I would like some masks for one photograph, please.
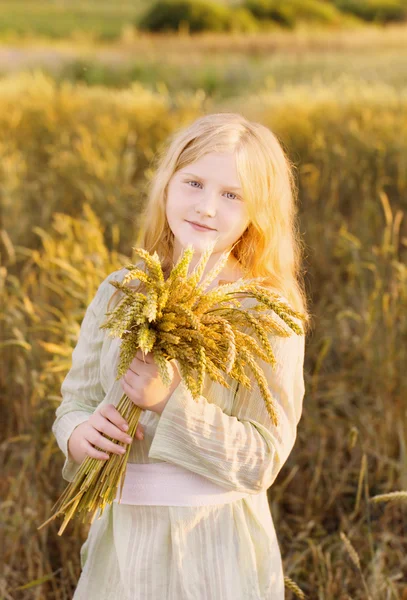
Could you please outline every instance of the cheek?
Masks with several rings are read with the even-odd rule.
[[[226,223],[228,230],[232,233],[241,233],[248,227],[249,221],[246,208],[242,206],[238,206],[233,210],[227,210],[223,216],[224,223]]]
[[[172,193],[170,192],[167,197],[166,210],[167,216],[182,216],[185,212],[188,205],[188,199],[185,193],[180,190],[174,190]]]

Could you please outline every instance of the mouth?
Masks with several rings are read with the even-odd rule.
[[[216,230],[207,226],[204,226],[194,222],[189,221],[185,221],[188,223],[196,229],[198,230],[207,231],[214,231]]]

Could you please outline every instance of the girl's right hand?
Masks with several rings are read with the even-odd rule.
[[[95,446],[107,451],[119,454],[124,454],[126,449],[103,436],[102,433],[107,435],[120,442],[127,444],[131,443],[133,440],[121,427],[127,424],[113,404],[106,404],[95,410],[96,411],[87,420],[76,427],[70,436],[68,442],[68,453],[74,461],[80,464],[87,456],[102,460],[109,459],[109,454],[103,451],[97,450]],[[142,440],[144,436],[144,429],[142,425],[138,424],[135,435],[137,439]]]

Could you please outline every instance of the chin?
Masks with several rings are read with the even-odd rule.
[[[208,244],[209,240],[209,235],[206,239],[204,236],[200,236],[198,231],[196,235],[188,236],[184,236],[181,238],[176,238],[179,245],[184,249],[188,246],[191,245],[196,252],[203,252],[206,248]]]

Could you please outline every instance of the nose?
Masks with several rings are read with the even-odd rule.
[[[215,191],[212,192],[208,190],[209,191],[203,191],[195,207],[196,211],[200,214],[205,214],[209,216],[215,216],[217,208],[217,201],[218,203],[217,195]]]

